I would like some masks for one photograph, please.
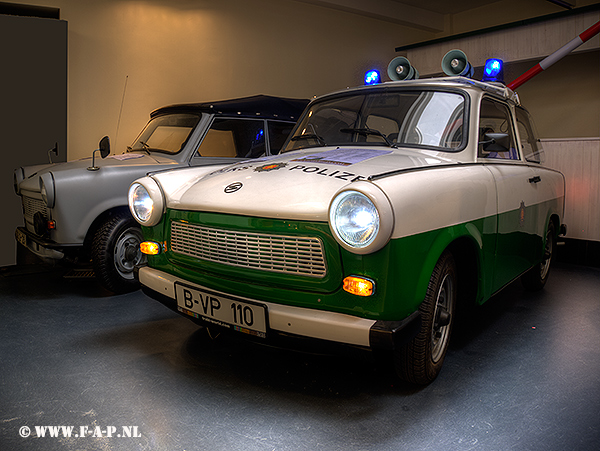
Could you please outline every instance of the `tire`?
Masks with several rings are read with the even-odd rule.
[[[140,252],[140,244],[142,240],[142,234],[140,226],[128,213],[122,212],[109,217],[100,225],[95,234],[92,246],[92,262],[96,277],[105,288],[115,293],[123,293],[139,289],[139,283],[134,277],[133,271],[135,266],[144,263],[147,258]]]
[[[524,274],[521,278],[522,285],[529,291],[539,291],[544,287],[548,279],[551,264],[553,259],[555,246],[555,232],[553,223],[551,221],[547,228],[544,245],[544,254],[541,262],[533,267]]]
[[[419,308],[422,321],[421,330],[414,339],[399,349],[394,351],[394,365],[398,376],[403,380],[414,384],[425,385],[430,383],[439,375],[449,344],[455,311],[457,295],[457,275],[456,264],[452,255],[447,251],[442,254],[433,271],[427,290],[426,297]]]

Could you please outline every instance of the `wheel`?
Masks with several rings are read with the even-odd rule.
[[[521,278],[521,282],[526,289],[530,291],[537,291],[542,289],[545,285],[548,278],[554,253],[555,237],[554,225],[551,221],[548,226],[545,238],[543,258],[541,262],[530,269]]]
[[[433,271],[427,290],[426,296],[420,307],[422,321],[421,330],[413,340],[394,352],[394,363],[397,375],[402,379],[411,383],[424,385],[432,382],[440,372],[448,348],[453,323],[456,302],[457,280],[456,264],[451,253],[445,252],[440,258]]]
[[[146,258],[140,251],[140,244],[142,240],[141,229],[135,220],[127,213],[123,212],[112,216],[105,220],[96,231],[92,247],[92,262],[96,276],[103,286],[114,293],[122,293],[139,289],[139,282],[134,278],[133,270],[136,265],[144,263]]]

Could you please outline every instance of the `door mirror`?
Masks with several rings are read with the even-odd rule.
[[[99,167],[95,165],[95,152],[99,152],[102,159],[106,158],[110,153],[110,146],[109,137],[105,136],[100,140],[99,144],[99,148],[94,151],[92,155],[92,165],[86,169],[90,171],[95,171],[99,170]]]
[[[48,155],[50,164],[53,164],[52,157],[51,153],[52,154],[55,154],[53,155],[58,156],[59,152],[58,146],[58,142],[56,142],[54,147],[52,149],[48,150]]]
[[[109,138],[108,136],[104,136],[100,141],[99,145],[100,155],[102,159],[106,158],[110,153],[110,143]]]
[[[482,145],[483,151],[488,152],[504,152],[509,150],[510,144],[510,138],[508,134],[504,133],[486,133],[484,136],[485,141],[481,141],[480,144]]]

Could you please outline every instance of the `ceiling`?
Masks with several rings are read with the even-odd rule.
[[[444,32],[444,16],[455,14],[498,2],[500,0],[367,0],[297,0],[303,2],[371,17],[427,31],[436,32]],[[574,6],[575,0],[536,0],[542,2],[550,2],[563,8],[568,9]]]

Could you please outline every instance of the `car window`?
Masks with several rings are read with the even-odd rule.
[[[270,153],[273,155],[278,154],[283,146],[287,138],[290,134],[295,124],[277,121],[268,121],[269,139]]]
[[[222,118],[215,118],[203,140],[197,152],[197,156],[205,157],[248,158],[253,158],[261,155],[266,152],[265,137],[265,126],[264,120]]]
[[[484,98],[481,103],[479,126],[479,134],[478,157],[483,158],[500,159],[519,160],[519,154],[515,142],[510,112],[507,106],[488,98]],[[490,147],[488,134],[503,134],[508,135],[509,143],[507,150],[501,151],[494,147]],[[490,148],[495,150],[489,150]]]
[[[395,145],[455,152],[464,148],[463,133],[466,112],[464,96],[456,92],[436,91],[432,90],[414,91],[379,92],[325,99],[312,105],[286,146],[285,151],[315,146],[356,145]]]
[[[142,131],[132,146],[128,148],[128,152],[154,151],[172,154],[178,153],[184,146],[188,139],[192,131],[200,119],[200,115],[190,114],[170,114],[153,118]]]
[[[516,109],[517,126],[519,133],[521,146],[525,159],[530,162],[539,163],[543,163],[543,151],[541,143],[537,137],[537,135],[534,124],[530,115],[525,109],[518,107]]]

